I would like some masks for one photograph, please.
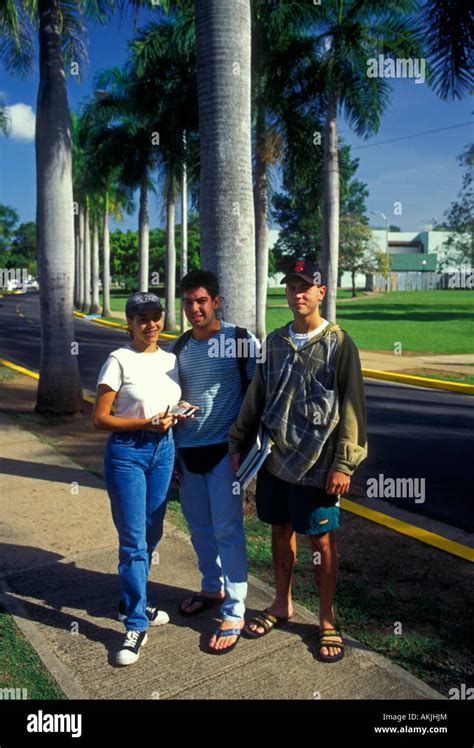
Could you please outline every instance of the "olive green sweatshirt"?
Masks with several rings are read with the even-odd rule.
[[[269,334],[263,345],[261,357],[237,418],[229,432],[229,453],[243,453],[253,440],[261,421],[273,444],[272,450],[265,462],[265,467],[277,477],[294,484],[311,485],[324,488],[329,470],[334,469],[350,476],[367,455],[366,416],[364,388],[358,351],[350,336],[335,323],[329,322],[325,329],[297,349],[289,334],[289,323]]]

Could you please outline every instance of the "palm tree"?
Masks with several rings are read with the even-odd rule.
[[[109,224],[110,206],[110,198],[109,194],[110,190],[106,189],[104,193],[103,202],[103,266],[102,289],[103,296],[102,317],[108,317],[112,316],[110,301],[111,282],[110,265],[110,228]]]
[[[71,112],[72,154],[72,170],[74,205],[78,207],[78,219],[75,223],[76,237],[75,245],[77,254],[75,263],[77,279],[75,285],[77,289],[77,298],[75,302],[76,308],[88,313],[90,309],[91,289],[90,272],[91,268],[90,255],[89,212],[88,208],[90,196],[91,183],[84,144],[86,131],[82,120],[76,113]]]
[[[256,327],[255,302],[255,225],[252,180],[251,130],[251,27],[250,0],[196,0],[197,77],[198,85],[200,150],[201,148],[200,214],[201,254],[203,266],[217,274],[222,292],[224,317],[255,331]]]
[[[82,410],[82,393],[77,358],[71,351],[74,334],[73,316],[74,240],[70,121],[62,51],[63,41],[61,31],[64,21],[59,0],[38,0],[38,10],[40,57],[39,71],[40,77],[36,113],[36,138],[38,262],[41,314],[41,363],[36,408],[36,412],[59,414]]]
[[[176,329],[175,299],[176,285],[175,215],[180,183],[183,184],[183,175],[186,170],[186,190],[188,177],[192,187],[197,173],[195,135],[198,126],[197,117],[196,73],[194,19],[192,9],[189,5],[183,8],[180,15],[173,25],[166,23],[149,23],[132,43],[132,66],[139,94],[138,100],[146,102],[146,108],[142,114],[149,119],[153,117],[160,135],[159,164],[166,208],[166,235],[165,280],[167,319],[167,329]],[[186,197],[182,197],[182,216],[186,214]]]
[[[123,150],[112,151],[115,141],[108,141],[109,130],[107,117],[94,106],[84,106],[80,117],[73,115],[75,125],[73,133],[75,187],[79,197],[88,196],[92,202],[93,232],[91,274],[91,302],[88,311],[92,313],[100,313],[99,288],[99,272],[100,268],[99,245],[99,227],[101,223],[103,247],[103,300],[102,317],[111,316],[110,301],[110,258],[109,219],[111,211],[116,220],[123,220],[122,209],[131,210],[133,205],[131,189],[120,183],[120,164],[124,155]]]
[[[176,205],[178,194],[178,186],[173,174],[171,172],[168,176],[168,181],[166,193],[166,242],[165,265],[165,287],[166,295],[165,302],[167,311],[166,320],[168,330],[175,330],[177,326],[175,309],[176,291],[176,258],[175,235],[175,227]]]
[[[80,41],[81,24],[80,11],[87,3],[67,3],[60,0],[12,0],[1,7],[2,29],[1,55],[5,65],[11,72],[28,73],[34,57],[33,37],[37,30],[39,41],[39,84],[36,113],[36,139],[38,266],[40,285],[41,331],[41,357],[36,412],[58,414],[77,412],[82,409],[82,395],[77,358],[71,348],[74,338],[73,297],[74,275],[74,231],[71,153],[71,128],[63,59],[83,59],[83,50]],[[100,16],[105,12],[106,2],[101,0],[96,5]]]
[[[472,46],[472,11],[469,6],[457,4],[455,0],[429,0],[419,4],[419,16],[415,19],[409,13],[415,8],[411,0],[396,2],[334,0],[323,4],[313,26],[307,28],[307,36],[315,43],[315,51],[299,71],[298,59],[293,61],[295,85],[284,98],[286,104],[285,125],[285,160],[294,158],[294,147],[298,147],[298,137],[287,132],[299,108],[305,113],[312,110],[308,106],[313,94],[313,116],[323,110],[326,114],[324,130],[323,229],[323,271],[328,280],[329,292],[323,304],[323,315],[335,320],[336,281],[338,274],[339,215],[339,164],[337,114],[343,107],[351,124],[358,134],[366,137],[377,131],[388,100],[389,87],[380,79],[369,79],[366,74],[368,58],[380,53],[388,57],[427,56],[431,64],[430,82],[443,98],[460,96],[472,81],[469,71],[469,50]],[[269,70],[276,70],[275,63]]]
[[[188,270],[188,193],[187,156],[187,141],[186,130],[183,133],[183,141],[184,155],[181,178],[181,252],[180,275],[180,280],[187,274]],[[181,333],[185,332],[188,327],[183,304],[180,297],[180,329]]]
[[[181,128],[197,129],[197,112],[194,53],[191,44],[182,45],[183,37],[175,33],[175,29],[168,24],[150,23],[131,44],[132,56],[126,72],[115,70],[104,71],[97,79],[97,86],[101,88],[99,101],[95,106],[96,110],[108,113],[109,118],[122,118],[121,125],[110,129],[106,139],[126,137],[129,150],[121,151],[120,156],[125,165],[123,169],[131,174],[128,183],[135,183],[140,175],[139,241],[140,253],[140,289],[148,288],[148,198],[149,176],[158,166],[163,186],[166,221],[166,289],[167,325],[171,330],[176,328],[175,307],[176,264],[175,239],[175,216],[179,182],[184,166],[184,143]],[[135,137],[133,154],[129,152],[131,130]],[[195,150],[192,139],[188,151],[192,156]],[[195,171],[192,163],[190,171],[191,179]],[[153,145],[153,138],[157,139],[157,147]],[[140,165],[139,170],[133,168],[134,164]]]
[[[91,289],[91,237],[90,216],[91,210],[90,205],[91,199],[89,194],[86,194],[85,198],[84,219],[84,248],[83,265],[84,287],[84,301],[82,309],[84,313],[89,314],[90,312],[92,296]]]
[[[119,181],[131,189],[139,189],[138,237],[139,241],[139,262],[138,285],[140,291],[147,291],[149,284],[149,220],[148,191],[154,187],[150,177],[159,162],[159,146],[154,137],[157,127],[150,114],[144,114],[143,109],[152,107],[149,95],[144,96],[143,90],[137,91],[136,78],[130,67],[124,70],[117,68],[102,71],[95,78],[97,100],[84,109],[84,115],[87,125],[96,129],[94,141],[102,150],[110,165],[116,167],[120,173]]]
[[[412,7],[412,0],[386,0],[382,3],[377,0],[333,0],[322,6],[323,17],[314,32],[316,63],[325,92],[321,101],[326,113],[324,132],[323,225],[321,265],[323,276],[328,288],[322,307],[323,316],[331,320],[336,319],[336,297],[338,272],[339,216],[339,171],[337,115],[343,107],[347,118],[359,136],[367,137],[378,130],[382,115],[388,103],[389,87],[384,78],[372,78],[367,76],[367,60],[379,54],[387,56],[416,56],[421,50],[415,38],[413,24],[409,14]]]
[[[91,272],[91,303],[89,313],[92,314],[97,314],[101,312],[99,293],[99,281],[100,277],[99,268],[99,212],[100,208],[98,204],[98,200],[96,200],[93,206],[92,215],[92,239]]]
[[[267,294],[269,254],[268,237],[271,167],[280,162],[290,144],[287,137],[288,123],[294,115],[292,96],[295,88],[301,89],[299,77],[301,63],[312,53],[312,43],[307,30],[317,19],[317,8],[304,0],[294,0],[291,4],[279,3],[270,3],[266,0],[255,0],[252,4],[252,102],[255,131],[254,142],[254,188],[256,251],[256,290],[257,336],[262,339],[265,335],[266,299]]]
[[[79,263],[80,252],[79,243],[79,228],[80,214],[78,209],[76,213],[76,202],[74,205],[75,210],[74,215],[74,250],[75,254],[74,271],[74,284],[73,301],[74,307],[78,308],[78,304],[80,292],[79,286],[80,282]]]
[[[85,156],[83,148],[79,145],[81,123],[79,117],[72,111],[71,117],[72,155],[72,173],[75,214],[75,251],[76,255],[75,266],[74,301],[74,306],[78,309],[82,309],[84,305],[84,193],[83,186],[85,171]]]
[[[110,270],[110,240],[109,219],[111,214],[116,221],[122,221],[124,209],[129,214],[133,212],[134,206],[132,191],[119,181],[119,172],[109,162],[104,164],[103,173],[104,178],[101,202],[103,209],[102,229],[103,245],[103,273],[102,277],[103,285],[103,296],[102,317],[111,317],[110,296],[111,281]]]
[[[85,297],[84,257],[84,242],[85,220],[85,212],[83,203],[79,203],[79,210],[78,233],[78,240],[77,244],[78,250],[77,266],[78,278],[78,291],[77,308],[82,309],[84,305]]]
[[[38,264],[40,284],[41,334],[42,347],[36,412],[58,414],[71,413],[82,410],[82,394],[77,357],[71,354],[71,345],[74,340],[73,296],[74,280],[74,233],[71,155],[71,127],[66,87],[64,61],[84,61],[86,57],[82,36],[84,30],[82,19],[85,12],[99,22],[106,22],[117,5],[125,6],[127,0],[93,0],[9,0],[0,5],[0,54],[6,69],[24,75],[30,71],[35,53],[33,39],[38,32],[39,50],[39,84],[36,117],[36,140]],[[128,0],[136,8],[142,4],[142,0]]]

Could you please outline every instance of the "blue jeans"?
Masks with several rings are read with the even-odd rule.
[[[199,568],[202,575],[202,590],[206,592],[220,592],[223,588],[226,594],[221,607],[221,617],[225,620],[241,620],[244,616],[247,591],[247,570],[242,495],[233,493],[232,489],[236,479],[230,464],[230,457],[228,453],[211,471],[205,474],[196,474],[188,471],[181,457],[178,461],[180,473],[179,485],[182,510],[190,528],[192,542],[197,555]]]
[[[113,432],[109,438],[104,457],[104,476],[111,504],[112,517],[119,536],[119,561],[118,568],[121,586],[121,598],[125,606],[125,623],[127,630],[143,631],[148,628],[149,622],[146,614],[147,594],[147,582],[153,551],[162,537],[167,495],[172,475],[175,454],[173,433],[171,429],[163,434],[151,431]]]

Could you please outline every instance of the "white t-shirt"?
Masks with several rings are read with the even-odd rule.
[[[298,349],[299,349],[312,338],[323,331],[329,323],[328,321],[323,319],[322,323],[315,329],[307,333],[295,333],[293,329],[293,325],[290,323],[289,330],[289,334],[292,340]]]
[[[98,379],[97,385],[105,384],[118,393],[115,399],[115,415],[127,418],[150,418],[178,403],[181,397],[181,389],[178,378],[178,363],[175,355],[160,349],[152,353],[140,353],[128,344],[111,353],[102,367]]]

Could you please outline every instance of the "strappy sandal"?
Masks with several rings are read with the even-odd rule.
[[[210,653],[219,655],[227,653],[234,649],[238,642],[242,632],[242,628],[232,628],[226,629],[216,628],[213,633],[218,639],[224,637],[232,636],[236,636],[237,640],[231,645],[227,647],[221,649],[217,649],[208,645],[207,651]]]
[[[342,635],[339,628],[319,629],[318,658],[319,660],[326,663],[330,663],[340,661],[344,656],[344,650],[345,646],[343,641],[334,641],[334,637],[340,637],[342,640]],[[335,655],[325,655],[321,654],[321,650],[323,647],[327,648],[331,647],[338,648],[342,651]]]
[[[291,617],[280,617],[269,614],[268,609],[264,609],[261,613],[257,614],[249,619],[243,630],[248,637],[256,639],[260,638],[268,634],[272,629],[281,625],[289,621]],[[264,629],[264,632],[253,631],[249,628],[249,624],[253,624]]]
[[[200,607],[196,608],[195,610],[189,611],[184,610],[181,603],[179,609],[181,614],[186,617],[191,617],[199,614],[217,605],[222,603],[223,598],[213,598],[197,593],[193,594],[189,603],[189,607],[190,606],[195,603],[200,603]]]

